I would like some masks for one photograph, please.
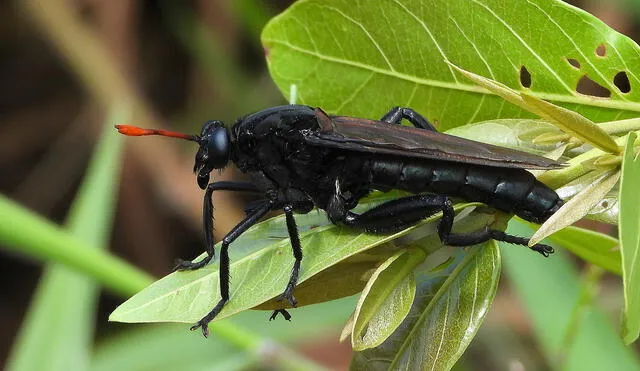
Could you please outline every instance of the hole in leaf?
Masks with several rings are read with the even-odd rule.
[[[530,88],[531,86],[531,75],[524,65],[523,65],[520,70],[520,82],[522,86],[526,88]]]
[[[614,84],[622,93],[626,93],[630,92],[631,88],[630,86],[630,82],[627,75],[625,71],[620,71],[615,75],[613,80]]]
[[[568,63],[572,66],[578,69],[580,69],[581,66],[578,60],[573,58],[567,58]]]
[[[601,44],[596,48],[595,52],[597,56],[601,57],[605,57],[606,55],[606,48],[605,44]]]
[[[611,96],[610,90],[606,88],[589,78],[588,76],[584,75],[579,80],[576,87],[576,91],[579,93],[592,96],[599,97],[607,98]]]

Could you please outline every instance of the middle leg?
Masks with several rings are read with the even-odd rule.
[[[288,283],[283,293],[279,296],[278,301],[285,300],[293,307],[297,306],[297,301],[293,295],[293,291],[298,281],[300,268],[303,254],[298,231],[293,212],[294,210],[294,205],[288,204],[283,207],[285,214],[287,228],[290,240],[293,254],[295,259]],[[274,310],[269,320],[275,319],[280,312],[286,320],[291,320],[291,315],[283,308]],[[313,205],[302,202],[297,204],[300,210],[305,210],[310,209]]]
[[[215,252],[214,248],[213,225],[213,212],[212,195],[214,191],[234,191],[256,193],[260,192],[256,186],[248,182],[220,181],[209,184],[206,188],[203,205],[203,229],[205,246],[207,255],[201,261],[195,262],[183,260],[179,260],[174,270],[196,270],[208,264],[213,259]]]

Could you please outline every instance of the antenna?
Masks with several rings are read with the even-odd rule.
[[[197,135],[190,135],[182,133],[159,129],[146,129],[134,126],[128,125],[115,125],[115,128],[122,134],[129,136],[141,136],[156,135],[177,138],[193,141],[199,143],[201,138]]]

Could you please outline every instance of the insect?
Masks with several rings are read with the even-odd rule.
[[[320,109],[301,105],[288,105],[268,108],[241,118],[229,130],[219,121],[206,121],[198,136],[153,129],[143,129],[126,125],[116,125],[120,133],[131,136],[157,135],[181,138],[199,143],[194,169],[199,187],[204,190],[204,234],[207,256],[199,261],[180,261],[177,270],[193,270],[205,266],[214,256],[212,195],[214,191],[233,191],[255,193],[261,198],[246,208],[247,216],[222,239],[220,251],[220,299],[210,312],[190,329],[201,328],[204,336],[208,336],[208,323],[214,319],[229,300],[229,263],[228,250],[231,243],[270,211],[283,210],[295,260],[288,283],[280,297],[295,307],[297,303],[293,293],[297,281],[303,256],[294,213],[307,213],[316,207],[325,211],[331,222],[372,233],[387,233],[402,230],[440,211],[443,215],[438,226],[438,235],[443,244],[454,246],[469,246],[492,239],[526,246],[529,240],[489,228],[469,233],[452,233],[454,213],[450,196],[480,202],[504,212],[515,214],[531,222],[542,223],[558,210],[563,203],[556,192],[539,182],[526,169],[554,169],[563,166],[556,161],[522,152],[464,139],[440,133],[421,115],[409,108],[394,107],[378,121],[344,116],[330,116]],[[388,191],[393,189],[409,191],[412,195],[389,201],[360,214],[350,211],[373,190]],[[224,168],[231,162],[251,178],[248,182],[230,181],[209,182],[211,170]],[[554,251],[549,245],[537,244],[530,248],[546,257]],[[284,308],[274,312],[272,317],[281,312],[288,320],[289,316]],[[404,118],[414,127],[399,125]]]

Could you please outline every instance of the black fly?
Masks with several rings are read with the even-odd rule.
[[[190,140],[199,144],[194,167],[199,187],[205,190],[204,203],[204,233],[207,256],[199,262],[180,261],[177,270],[191,270],[203,267],[214,257],[212,192],[217,191],[238,191],[259,194],[261,199],[246,208],[247,216],[222,239],[220,258],[220,302],[191,329],[202,328],[203,335],[208,336],[208,323],[215,318],[229,299],[229,245],[244,232],[272,210],[283,210],[295,260],[289,281],[281,297],[296,306],[293,291],[298,279],[303,254],[293,213],[306,213],[316,207],[324,210],[332,222],[372,233],[387,233],[402,230],[442,210],[443,215],[438,227],[438,234],[443,244],[455,246],[470,246],[492,239],[526,246],[529,239],[510,235],[498,230],[485,229],[470,233],[452,233],[454,213],[449,196],[481,202],[501,211],[515,214],[531,222],[542,223],[558,210],[563,202],[554,191],[538,181],[526,169],[554,169],[563,166],[550,159],[439,133],[424,117],[409,108],[394,107],[378,121],[350,117],[326,115],[321,109],[298,105],[289,105],[269,108],[239,119],[229,131],[220,121],[207,121],[198,136],[122,125],[115,126],[124,135],[162,135]],[[413,195],[389,201],[360,214],[351,211],[362,198],[374,190],[388,191],[392,189],[409,190]],[[251,182],[209,182],[211,170],[225,168],[232,161],[240,170],[250,176]],[[541,244],[530,247],[546,257],[554,251],[551,247]],[[408,120],[414,127],[399,125],[402,119]],[[274,311],[272,318],[278,313],[289,316],[285,309]]]

